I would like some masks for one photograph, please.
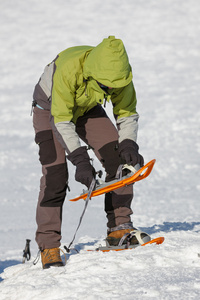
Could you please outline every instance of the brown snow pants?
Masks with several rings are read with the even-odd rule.
[[[66,159],[65,150],[58,141],[50,124],[50,112],[39,108],[35,106],[33,116],[33,124],[35,131],[35,140],[39,147],[39,157],[42,167],[42,175],[40,183],[40,189],[36,215],[37,229],[36,236],[36,240],[40,249],[52,248],[60,246],[61,235],[62,207],[65,199],[68,179],[68,171]],[[102,164],[106,172],[106,181],[114,180],[117,169],[120,163],[117,147],[118,133],[115,127],[101,106],[97,105],[83,116],[78,118],[76,125],[76,131],[81,139],[92,148],[95,154]],[[131,185],[106,194],[105,197],[105,210],[108,221],[107,225],[109,229],[126,223],[131,224],[130,214],[132,214],[131,203],[133,196],[133,189]]]

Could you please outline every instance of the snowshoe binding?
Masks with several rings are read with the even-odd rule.
[[[103,251],[118,250],[128,249],[135,248],[150,242],[151,241],[151,237],[146,233],[139,230],[135,228],[131,229],[124,229],[115,231],[110,233],[107,237],[105,241],[106,241],[106,246],[104,247],[99,247],[97,250]]]

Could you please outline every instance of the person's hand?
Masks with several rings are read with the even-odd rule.
[[[137,164],[138,164],[142,167],[144,164],[144,160],[142,156],[143,155],[140,155],[138,151],[139,149],[137,143],[132,140],[128,139],[124,139],[119,145],[119,153],[123,163],[134,166]]]
[[[94,177],[95,178],[96,173],[94,168],[91,164],[89,155],[88,155],[86,147],[81,147],[71,152],[67,157],[76,167],[75,180],[85,185],[89,188]]]

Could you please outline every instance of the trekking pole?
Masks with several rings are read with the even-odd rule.
[[[30,244],[31,240],[27,239],[26,238],[26,242],[25,249],[23,251],[23,258],[22,263],[25,263],[26,260],[29,261],[31,257],[30,246]]]
[[[70,252],[70,248],[74,241],[78,230],[80,226],[84,215],[87,207],[88,205],[88,203],[91,198],[92,191],[94,190],[96,182],[96,180],[94,177],[89,188],[88,196],[87,197],[85,201],[85,205],[81,216],[79,222],[79,223],[76,230],[72,240],[67,248],[65,245],[64,248],[68,254]],[[75,249],[74,249],[74,250],[78,251]]]

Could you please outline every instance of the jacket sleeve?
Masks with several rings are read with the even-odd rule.
[[[69,81],[64,74],[62,70],[56,70],[54,74],[53,79],[52,94],[51,92],[52,98],[51,113],[54,117],[55,124],[59,122],[67,121],[71,121],[73,117],[73,111],[75,103],[75,82],[73,83],[74,80],[70,82]]]
[[[138,122],[139,116],[137,112],[136,111],[136,106],[137,102],[135,90],[132,81],[130,84],[125,87],[116,90],[112,96],[111,95],[111,99],[113,104],[113,112],[115,117],[119,135],[119,143],[126,139],[130,139],[136,142],[137,138],[138,126]]]
[[[69,154],[80,147],[81,147],[81,145],[79,137],[75,130],[75,126],[73,122],[70,122],[66,121],[64,122],[60,122],[55,124],[55,126],[57,130],[62,137],[63,140],[65,144],[64,147],[67,153]]]
[[[51,113],[54,118],[55,127],[61,136],[64,142],[65,149],[68,154],[72,152],[81,146],[80,140],[75,130],[75,125],[71,121],[73,117],[73,112],[75,108],[75,78],[73,83],[73,77],[71,77],[71,81],[67,80],[62,71],[58,71],[55,72],[53,79],[52,96]]]

